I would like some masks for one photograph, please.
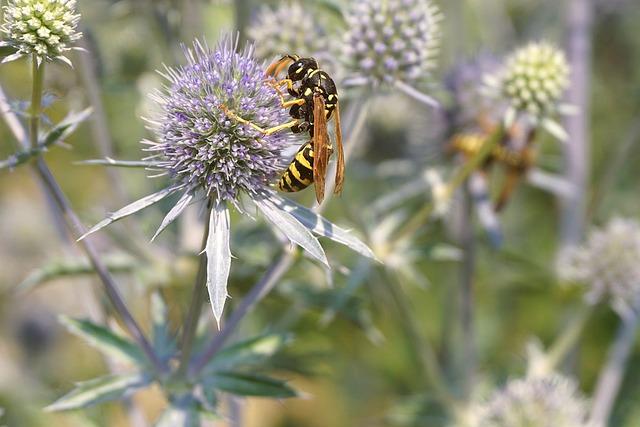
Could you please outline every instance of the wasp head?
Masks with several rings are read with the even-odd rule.
[[[296,56],[292,58],[296,59],[290,66],[288,70],[288,77],[293,81],[299,81],[303,79],[307,74],[319,68],[317,62],[314,58],[300,58]]]

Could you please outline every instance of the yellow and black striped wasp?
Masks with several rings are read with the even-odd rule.
[[[494,147],[488,158],[482,166],[480,172],[486,176],[493,165],[500,164],[505,168],[505,180],[494,205],[495,212],[501,211],[506,205],[516,187],[533,165],[535,161],[535,156],[532,145],[535,139],[535,132],[530,131],[524,136],[520,127],[514,125],[508,131],[504,140]],[[486,142],[488,137],[495,129],[495,125],[482,117],[478,119],[482,132],[457,134],[452,137],[450,144],[451,149],[468,158],[475,156]],[[509,146],[517,141],[524,140],[519,149]]]
[[[340,193],[343,187],[345,166],[337,89],[334,81],[327,73],[319,68],[315,58],[302,58],[297,55],[286,55],[266,68],[266,73],[270,80],[270,84],[277,90],[283,108],[290,108],[289,113],[293,120],[284,124],[267,129],[262,128],[236,115],[232,111],[226,110],[226,114],[236,120],[249,125],[264,134],[270,134],[285,129],[290,129],[295,133],[309,132],[311,138],[298,151],[278,182],[277,187],[280,191],[291,192],[301,191],[314,182],[316,197],[319,204],[324,198],[325,180],[329,159],[334,150],[328,134],[327,122],[334,117],[337,158],[334,193]],[[281,80],[277,79],[278,75],[288,66],[287,77]],[[287,101],[281,89],[284,87],[293,99]]]

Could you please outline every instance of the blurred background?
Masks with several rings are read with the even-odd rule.
[[[436,2],[443,12],[441,50],[429,91],[447,107],[454,102],[451,80],[467,78],[464,84],[475,85],[483,68],[525,42],[546,39],[566,48],[579,10],[586,10],[592,21],[585,34],[592,44],[592,57],[584,66],[590,76],[585,95],[591,106],[586,119],[586,156],[578,168],[585,170],[584,209],[568,210],[566,199],[523,181],[501,214],[502,244],[497,248],[478,223],[474,229],[474,282],[477,383],[484,390],[526,372],[527,344],[534,336],[547,346],[583,303],[576,287],[560,286],[554,269],[560,246],[580,242],[590,225],[599,225],[616,216],[637,217],[640,212],[639,138],[640,134],[640,6],[634,0],[451,0]],[[327,252],[335,268],[331,287],[323,270],[311,261],[300,260],[276,288],[242,324],[242,333],[249,335],[268,328],[292,331],[295,338],[279,363],[291,383],[306,394],[304,398],[279,401],[248,399],[240,403],[245,427],[324,426],[434,426],[447,425],[426,378],[423,343],[429,342],[451,386],[463,388],[459,343],[464,335],[456,290],[465,268],[460,236],[465,234],[455,216],[464,210],[461,197],[454,197],[451,215],[431,221],[407,246],[396,247],[388,257],[395,273],[369,265],[348,251],[326,241]],[[297,45],[339,67],[339,56],[330,48],[343,34],[339,12],[349,1],[300,1],[301,6],[323,30],[291,30],[303,20],[280,22],[281,33],[294,32],[294,39],[277,44],[275,35],[252,29],[267,9],[289,4],[283,1],[232,0],[81,0],[83,44],[90,54],[72,53],[73,68],[58,63],[47,68],[46,87],[54,102],[46,112],[54,123],[70,111],[93,105],[95,114],[61,147],[53,147],[45,157],[85,225],[94,224],[110,211],[162,187],[161,179],[147,179],[145,171],[80,165],[75,162],[107,156],[135,160],[144,156],[139,141],[150,136],[141,117],[150,113],[148,94],[163,83],[156,70],[183,62],[180,44],[198,36],[213,44],[224,32],[239,31],[243,41],[258,36],[257,51],[269,62],[284,48]],[[0,171],[0,406],[5,409],[0,426],[126,426],[156,417],[165,405],[161,392],[153,389],[136,394],[128,404],[108,403],[83,412],[52,414],[41,410],[75,383],[110,370],[101,355],[58,325],[57,314],[110,320],[108,303],[29,168]],[[429,171],[449,171],[458,164],[446,149],[448,125],[440,114],[393,89],[379,89],[372,98],[366,126],[347,169],[347,183],[343,196],[332,201],[325,217],[374,243],[427,202],[425,187],[396,202],[383,198]],[[168,302],[170,316],[177,330],[189,301],[201,231],[197,209],[151,245],[148,240],[171,205],[161,203],[98,234],[96,238],[136,317],[149,327],[149,293],[159,289]],[[230,311],[278,253],[278,243],[266,227],[238,215],[234,220],[232,250],[235,256],[230,283]],[[582,341],[561,369],[578,379],[583,394],[590,395],[619,320],[608,306],[598,306],[588,321]],[[611,426],[640,426],[640,353],[636,344],[612,418]],[[29,96],[28,64],[23,59],[0,67],[0,83],[17,108]],[[539,138],[537,168],[569,181],[565,146],[545,134]],[[5,124],[0,125],[0,159],[16,151]],[[293,198],[310,206],[312,195],[304,193]]]

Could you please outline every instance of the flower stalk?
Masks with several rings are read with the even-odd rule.
[[[628,360],[634,343],[636,339],[637,331],[640,324],[640,298],[636,298],[635,304],[622,316],[621,323],[618,329],[615,340],[610,350],[606,363],[599,376],[594,395],[592,410],[590,416],[591,423],[597,426],[606,425],[610,417],[615,402],[618,395]]]
[[[143,351],[158,374],[166,373],[166,368],[157,357],[141,328],[128,309],[111,275],[100,259],[96,249],[89,240],[84,240],[79,243],[101,281],[107,295],[115,310],[119,315],[125,327]],[[65,224],[72,235],[77,236],[84,234],[85,228],[77,215],[42,157],[38,156],[33,164],[33,168],[46,190],[55,202],[55,205],[65,220]],[[29,126],[29,132],[28,137],[30,144],[37,143],[44,74],[44,63],[40,63],[38,67],[33,68],[34,74],[32,84],[32,100],[35,104],[30,105]],[[4,115],[7,122],[15,124],[10,128],[18,142],[25,143],[24,137],[26,133],[12,111],[3,109],[0,114]]]
[[[399,241],[408,236],[416,233],[431,216],[434,212],[439,204],[448,202],[456,189],[460,187],[475,170],[486,160],[493,150],[496,145],[505,138],[505,129],[503,124],[500,124],[494,131],[479,151],[457,171],[446,186],[442,194],[438,195],[438,199],[427,204],[421,209],[413,215],[397,233],[395,240]]]
[[[187,372],[187,370],[191,356],[195,336],[202,309],[205,303],[207,294],[207,256],[205,252],[206,245],[209,232],[209,221],[207,220],[204,228],[201,248],[201,252],[199,256],[199,266],[193,290],[189,309],[187,313],[182,336],[180,363],[178,371],[178,376],[184,376]],[[207,211],[207,219],[211,214],[211,207]]]
[[[43,90],[44,75],[45,63],[41,61],[35,53],[32,56],[32,92],[29,119],[29,137],[31,149],[35,151],[38,147],[38,140],[41,109]]]

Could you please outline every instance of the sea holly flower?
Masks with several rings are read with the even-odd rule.
[[[558,262],[558,272],[561,277],[566,280],[581,282],[588,286],[587,301],[593,304],[607,298],[611,301],[613,308],[621,314],[640,303],[640,224],[633,219],[615,218],[603,227],[594,229],[589,235],[587,241],[581,246],[567,248],[562,252]]]
[[[393,85],[419,100],[432,104],[436,103],[431,98],[415,89],[413,85],[429,77],[434,67],[440,41],[440,25],[441,15],[439,9],[429,0],[356,0],[346,14],[346,20],[349,28],[344,37],[344,55],[352,76],[348,79],[354,83],[377,85],[386,84]]]
[[[288,53],[315,57],[319,60],[328,53],[328,40],[324,30],[320,24],[316,16],[296,1],[282,4],[274,9],[263,5],[255,19],[248,29],[249,38],[256,42],[256,55],[259,59],[272,60]]]
[[[63,56],[65,52],[71,49],[70,45],[81,38],[82,34],[76,30],[80,16],[76,11],[76,0],[9,0],[8,5],[4,7],[4,23],[0,29],[7,37],[1,44],[16,49],[16,53],[6,57],[3,62],[11,61],[23,56],[35,55],[38,61],[58,59],[70,64],[69,60]]]
[[[176,193],[181,195],[163,220],[154,238],[181,214],[188,205],[195,202],[204,202],[209,208],[209,232],[205,249],[207,260],[207,285],[215,318],[220,321],[227,296],[227,283],[230,267],[230,207],[246,213],[245,201],[257,208],[272,226],[328,268],[328,261],[324,251],[314,234],[325,236],[348,246],[363,255],[373,257],[372,253],[363,243],[311,211],[277,195],[270,186],[291,160],[292,149],[303,143],[287,130],[266,136],[248,125],[228,116],[228,109],[263,128],[276,126],[289,121],[288,111],[282,108],[278,93],[267,81],[262,63],[254,58],[251,45],[238,53],[234,39],[224,38],[213,51],[205,44],[196,41],[191,49],[185,49],[186,65],[175,68],[168,68],[162,73],[169,83],[152,96],[160,108],[157,117],[148,120],[157,140],[143,141],[151,155],[140,162],[132,163],[158,172],[157,176],[169,176],[169,186],[113,213],[90,230],[85,236]],[[108,159],[104,163],[116,166],[131,166],[132,162],[120,162]]]
[[[562,97],[569,84],[570,68],[563,52],[549,42],[532,42],[516,50],[508,56],[499,70],[493,74],[488,74],[484,77],[485,93],[495,98],[505,101],[508,105],[505,115],[507,124],[513,121],[518,114],[525,114],[536,126],[539,124],[560,140],[566,140],[566,132],[551,118],[557,113],[570,112],[571,108],[560,103]]]
[[[476,427],[587,427],[588,403],[579,391],[575,381],[557,374],[541,376],[531,376],[524,379],[512,379],[502,388],[494,392],[492,396],[486,401],[477,403],[472,413],[472,421],[466,425]]]

